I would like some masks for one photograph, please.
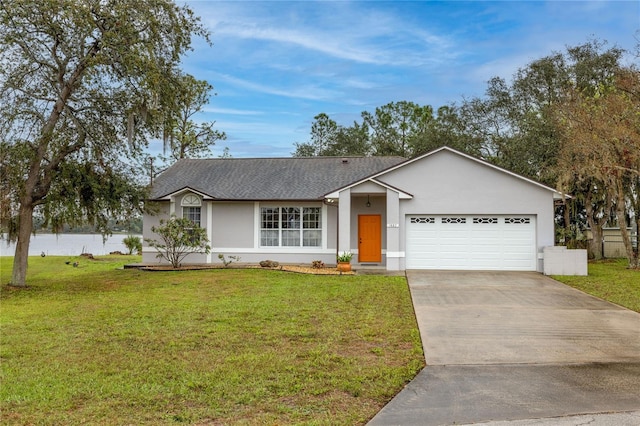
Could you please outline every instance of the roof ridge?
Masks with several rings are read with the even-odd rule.
[[[214,157],[202,158],[183,158],[176,161],[177,162],[185,160],[196,161],[201,161],[205,160],[210,161],[245,160],[306,160],[329,159],[357,158],[368,159],[392,158],[403,159],[407,158],[399,155],[373,156],[345,155],[343,156],[319,156],[297,157],[238,157],[218,158]]]

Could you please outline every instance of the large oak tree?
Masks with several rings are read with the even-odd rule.
[[[190,48],[192,36],[202,36],[208,41],[207,33],[189,8],[178,6],[167,0],[0,0],[0,148],[0,175],[3,229],[17,242],[11,284],[25,287],[29,241],[33,228],[33,212],[41,213],[54,228],[65,222],[91,221],[106,232],[106,217],[127,214],[128,209],[139,208],[143,195],[142,186],[132,177],[135,173],[129,160],[139,157],[149,137],[170,137],[180,91],[179,59]]]
[[[621,66],[624,51],[617,47],[608,47],[606,42],[594,40],[580,45],[567,47],[566,52],[556,52],[536,60],[517,70],[510,82],[498,76],[489,80],[485,97],[466,100],[460,107],[460,115],[470,134],[482,141],[486,158],[496,164],[554,187],[565,170],[558,162],[562,141],[562,128],[554,119],[557,109],[562,107],[568,94],[574,91],[587,95],[593,94],[602,86],[610,83],[615,73]],[[606,191],[598,190],[597,182],[565,180],[564,190],[573,195],[559,210],[564,223],[562,231],[568,244],[576,235],[576,218],[580,217],[581,227],[585,219],[594,233],[594,238],[590,253],[597,258],[602,256],[602,226],[608,221],[611,201]]]
[[[608,201],[607,205],[609,210],[613,206],[631,269],[639,267],[637,247],[633,247],[631,236],[627,229],[627,217],[635,217],[638,224],[640,215],[638,190],[640,189],[640,72],[633,68],[622,68],[617,71],[608,84],[602,84],[594,91],[579,90],[575,88],[569,91],[563,102],[555,108],[555,113],[562,138],[562,146],[559,157],[560,183],[565,188],[578,184],[588,187],[588,194],[598,193]]]

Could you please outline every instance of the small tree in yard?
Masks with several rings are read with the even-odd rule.
[[[123,239],[123,243],[127,248],[129,250],[128,255],[132,255],[134,251],[138,254],[142,254],[142,240],[137,236],[130,235]]]
[[[166,259],[174,268],[178,268],[181,264],[182,260],[188,255],[194,253],[203,253],[208,254],[211,248],[208,243],[205,229],[198,226],[188,219],[173,217],[167,221],[161,219],[158,227],[152,226],[151,230],[159,236],[161,241],[157,241],[152,239],[144,239],[147,243],[158,251],[156,257]]]

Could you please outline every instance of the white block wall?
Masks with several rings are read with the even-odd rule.
[[[544,258],[544,275],[577,275],[584,276],[588,275],[587,260],[587,250],[577,249],[568,250],[565,246],[548,246],[543,248]]]

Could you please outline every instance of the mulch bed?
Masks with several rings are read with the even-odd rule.
[[[162,272],[177,271],[190,271],[197,270],[220,269],[254,269],[279,270],[289,272],[318,275],[353,275],[356,273],[352,271],[346,272],[340,272],[334,267],[314,268],[309,266],[295,265],[281,265],[277,267],[262,267],[255,265],[231,265],[225,268],[223,265],[185,265],[175,269],[168,265],[152,265],[142,266],[137,268],[146,271]]]
[[[333,267],[316,268],[303,266],[291,265],[284,265],[275,269],[279,269],[284,271],[300,273],[319,275],[353,275],[356,273],[354,271],[344,272],[338,271],[337,268]]]

